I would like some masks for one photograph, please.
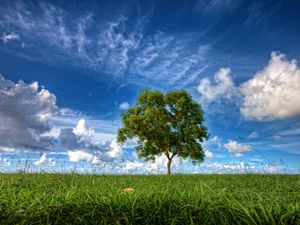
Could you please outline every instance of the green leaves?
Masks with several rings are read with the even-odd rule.
[[[173,156],[177,155],[184,158],[189,158],[195,161],[203,161],[204,155],[201,145],[204,139],[208,138],[207,129],[204,125],[204,121],[203,112],[200,105],[194,101],[185,90],[171,91],[165,94],[158,91],[153,91],[146,89],[141,92],[137,100],[135,107],[129,109],[122,115],[122,119],[124,127],[118,130],[118,142],[124,142],[135,137],[139,140],[137,148],[136,148],[138,156],[145,158],[147,160],[154,159],[155,155],[159,155],[163,153],[170,156],[172,161]]]

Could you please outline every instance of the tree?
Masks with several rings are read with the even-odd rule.
[[[134,107],[129,109],[122,114],[122,121],[124,126],[118,130],[118,142],[122,143],[129,139],[137,138],[137,145],[136,149],[138,157],[147,160],[155,160],[155,156],[165,155],[167,159],[167,175],[171,174],[171,164],[174,157],[190,158],[194,162],[202,162],[204,158],[204,153],[201,144],[204,140],[208,138],[207,129],[204,124],[203,112],[200,105],[194,101],[186,91],[181,90],[175,91],[171,91],[165,94],[158,91],[153,91],[146,89],[141,92]]]

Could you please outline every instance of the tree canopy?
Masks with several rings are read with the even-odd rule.
[[[192,99],[192,98],[186,91],[182,90],[171,91],[165,94],[158,91],[153,91],[146,89],[141,92],[134,107],[128,109],[122,116],[123,127],[118,130],[118,142],[122,143],[129,139],[137,138],[137,145],[136,149],[138,157],[148,160],[154,160],[156,156],[165,155],[167,159],[167,173],[171,174],[171,164],[172,160],[175,156],[185,158],[189,158],[194,162],[201,162],[204,158],[204,153],[201,144],[204,140],[208,138],[207,128],[204,124],[203,112],[200,105]]]

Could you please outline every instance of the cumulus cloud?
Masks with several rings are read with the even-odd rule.
[[[229,140],[228,142],[223,145],[223,147],[229,151],[229,152],[234,154],[236,156],[242,156],[242,153],[247,152],[252,150],[252,149],[251,145],[250,145],[239,143],[238,142],[233,140]]]
[[[11,161],[10,163],[9,159],[5,158],[1,159],[3,158],[0,158],[0,168],[3,167],[7,167],[11,166]]]
[[[73,133],[82,140],[86,142],[90,142],[91,140],[91,138],[94,134],[94,130],[91,130],[93,129],[87,127],[86,122],[84,119],[80,119],[77,124],[75,128],[73,128]]]
[[[288,61],[284,55],[272,51],[269,63],[263,70],[258,72],[250,79],[243,83],[238,88],[234,83],[230,75],[230,69],[226,68],[222,68],[215,76],[215,85],[211,84],[210,80],[206,78],[202,79],[198,87],[198,90],[201,95],[201,99],[210,102],[219,100],[220,98],[231,100],[235,99],[234,96],[241,97],[241,102],[237,101],[241,113],[246,120],[271,121],[277,119],[284,119],[290,117],[295,116],[300,114],[300,70],[295,60]]]
[[[247,174],[252,173],[256,174],[259,173],[265,174],[268,173],[285,173],[287,172],[287,168],[273,163],[271,164],[263,164],[260,162],[246,162],[240,161],[242,162],[233,162],[221,163],[217,162],[209,163],[203,163],[199,165],[198,172],[203,173],[209,173],[226,174],[247,173]],[[292,172],[292,170],[289,171]]]
[[[159,156],[156,156],[154,161],[150,161],[145,163],[146,171],[153,173],[157,173],[166,171],[167,168],[166,165],[167,160],[166,157],[163,155]],[[174,161],[176,160],[176,156],[175,158],[174,156],[172,164],[174,165]]]
[[[210,80],[207,78],[203,78],[198,86],[198,91],[200,92],[202,100],[205,100],[209,102],[217,100],[221,98],[224,98],[229,99],[234,96],[236,87],[235,86],[233,81],[230,75],[231,71],[229,68],[222,68],[215,74],[214,78],[215,84],[212,84]]]
[[[47,159],[46,157],[46,153],[43,153],[38,161],[34,162],[35,165],[40,165],[45,163]]]
[[[79,120],[84,118],[86,124],[92,124],[93,126],[92,131],[93,129],[93,135],[90,135],[91,142],[97,145],[102,145],[115,139],[117,131],[121,124],[120,120],[105,120],[97,119],[90,117],[79,111],[75,111],[71,109],[62,108],[52,117],[51,122],[55,129],[50,131],[48,135],[51,136],[57,136],[61,130],[68,128],[76,127]]]
[[[122,147],[118,144],[116,140],[114,140],[110,143],[109,147],[109,151],[105,153],[105,158],[116,159],[121,159],[123,155],[123,151]]]
[[[240,89],[244,97],[243,103],[240,109],[241,113],[246,119],[253,120],[253,119],[260,120],[267,120],[282,119],[300,114],[300,69],[298,68],[296,60],[288,61],[284,54],[278,54],[274,52],[271,55],[271,59],[266,67],[261,71],[255,74],[253,78],[247,81],[241,85]]]
[[[281,172],[279,167],[276,165],[271,165],[266,167],[265,166],[265,171],[268,173],[273,174],[277,174]]]
[[[68,150],[83,150],[81,149],[90,150],[99,150],[99,146],[98,146],[93,142],[94,130],[88,127],[85,120],[84,119],[80,119],[77,124],[75,128],[67,128],[61,129],[59,137],[60,145]]]
[[[101,161],[107,161],[120,160],[123,156],[124,153],[122,148],[115,139],[110,142],[103,144],[99,143],[95,141],[97,134],[94,130],[88,127],[85,119],[80,119],[77,124],[74,128],[67,128],[61,129],[59,137],[59,141],[62,147],[64,147],[68,152],[69,158],[71,162],[83,161],[92,162],[93,164],[97,164]]]
[[[127,161],[122,169],[122,171],[126,173],[129,172],[133,172],[140,169],[144,169],[142,168],[146,165],[144,163],[136,161]]]
[[[255,131],[254,131],[250,133],[248,137],[248,138],[253,139],[254,139],[259,137],[259,133]]]
[[[144,162],[144,168],[146,172],[151,173],[166,173],[167,169],[167,160],[166,156],[162,154],[163,155],[157,156],[156,156],[154,161],[152,161]],[[172,161],[171,169],[174,171],[179,169],[184,161],[185,163],[189,162],[189,160],[185,160],[175,156]]]
[[[6,43],[10,41],[19,40],[20,38],[21,37],[17,34],[13,32],[9,33],[3,33],[3,34],[0,38],[0,40],[1,38],[3,42]]]
[[[205,157],[209,158],[209,159],[213,158],[213,153],[211,151],[207,150],[203,153],[205,153]]]
[[[127,110],[129,107],[129,103],[128,102],[124,102],[120,104],[119,109],[123,110]]]
[[[84,151],[80,150],[76,150],[78,151],[68,151],[68,153],[69,161],[74,162],[79,162],[83,161],[88,162],[93,162],[91,163],[95,164],[99,163],[99,158],[95,155],[89,152]]]
[[[6,79],[0,74],[0,150],[5,151],[17,148],[35,150],[45,150],[50,148],[52,139],[50,137],[42,136],[44,133],[49,132],[51,128],[49,124],[49,120],[53,116],[57,109],[56,102],[56,97],[44,88],[40,88],[37,82],[30,84],[20,81],[16,83]]]
[[[39,160],[35,161],[34,164],[34,165],[39,166],[45,165],[45,164],[53,166],[56,165],[56,161],[52,158],[47,158],[47,154],[45,153],[44,153],[40,156]]]

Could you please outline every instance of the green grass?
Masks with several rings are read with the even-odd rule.
[[[300,224],[300,175],[203,175],[141,176],[105,176],[68,174],[70,175],[42,174],[0,174],[0,224],[112,224],[275,224]],[[129,187],[136,189],[133,193],[122,193],[122,189]]]

